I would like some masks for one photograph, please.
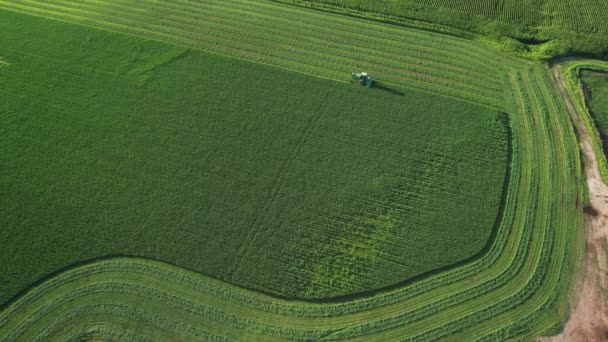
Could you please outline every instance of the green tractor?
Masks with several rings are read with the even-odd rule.
[[[353,80],[359,84],[367,87],[371,87],[373,82],[372,78],[368,76],[367,72],[362,72],[358,73],[353,71],[352,76]]]

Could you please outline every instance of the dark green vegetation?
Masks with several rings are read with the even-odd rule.
[[[384,287],[473,256],[485,246],[496,221],[506,167],[507,149],[506,125],[492,110],[426,93],[406,91],[401,95],[325,80],[122,35],[6,12],[0,12],[0,44],[11,63],[0,79],[3,101],[1,154],[5,160],[1,177],[4,239],[0,242],[2,275],[1,300],[5,300],[44,275],[75,262],[106,255],[145,256],[173,263],[241,285],[287,296],[320,297],[343,295]]]
[[[534,59],[548,59],[558,56],[576,53],[608,58],[608,1],[570,0],[388,0],[378,1],[356,0],[274,0],[280,2],[287,3],[384,21],[395,22],[409,26],[427,26],[431,29],[461,36],[481,35],[480,39],[499,50]]]
[[[588,90],[582,80],[583,73],[596,72],[604,73],[608,72],[608,62],[604,61],[583,59],[581,60],[577,59],[564,62],[560,67],[563,71],[569,95],[572,100],[584,123],[585,128],[590,137],[604,183],[608,183],[608,163],[606,155],[603,150],[605,149],[606,143],[602,141],[601,125],[604,123],[594,118],[594,114],[590,109],[586,93]],[[603,90],[601,85],[598,90],[595,90],[600,92],[600,97]],[[601,108],[603,99],[599,98]],[[599,107],[596,103],[595,108]]]
[[[587,102],[592,115],[604,139],[604,145],[606,145],[606,137],[608,134],[608,73],[586,70],[581,71],[581,81],[585,86]]]
[[[273,297],[161,262],[131,258],[114,258],[71,268],[41,281],[0,311],[0,340],[74,340],[78,339],[191,340],[218,337],[245,340],[417,340],[490,341],[527,338],[558,332],[568,313],[568,294],[584,231],[582,211],[585,201],[579,148],[564,104],[546,65],[514,58],[471,40],[259,0],[47,0],[0,0],[0,8],[158,40],[167,43],[252,60],[290,70],[289,77],[298,78],[293,70],[340,82],[354,70],[366,70],[390,89],[396,89],[408,96],[404,88],[437,95],[437,103],[456,98],[483,106],[488,120],[497,112],[507,113],[512,139],[511,165],[499,223],[489,246],[480,257],[421,278],[364,296],[340,300],[308,302]],[[154,69],[149,79],[141,79],[142,87],[150,87],[158,75],[188,61],[193,52],[182,55],[179,49],[162,60],[176,59]],[[391,226],[391,216],[381,214],[367,223],[379,228]],[[340,84],[328,83],[331,95],[339,92]],[[434,183],[424,183],[419,194],[433,188]],[[352,248],[348,254],[358,258],[360,249]],[[368,116],[366,130],[377,124]],[[437,129],[436,125],[422,125],[422,129]],[[394,148],[388,140],[381,147]],[[471,139],[463,132],[461,139]],[[273,94],[283,92],[275,87]]]

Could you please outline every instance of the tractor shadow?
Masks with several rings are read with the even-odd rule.
[[[393,95],[402,96],[406,95],[405,94],[395,88],[390,87],[380,82],[376,81],[375,80],[371,88],[374,89],[387,92]]]

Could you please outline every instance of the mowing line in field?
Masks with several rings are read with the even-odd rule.
[[[237,47],[234,54],[242,58],[250,58],[237,51],[248,51],[260,56],[264,55],[263,60],[275,65],[280,60],[279,66],[298,71],[303,65],[295,61],[310,55],[307,64],[314,64],[323,70],[322,75],[338,80],[342,79],[354,68],[363,68],[374,71],[380,79],[385,79],[387,83],[410,87],[419,83],[423,89],[444,89],[445,94],[452,94],[463,98],[480,100],[479,94],[484,94],[495,89],[495,85],[488,87],[478,80],[494,82],[495,77],[466,80],[466,74],[454,74],[446,69],[446,73],[436,74],[432,68],[418,67],[418,62],[429,58],[411,60],[417,64],[408,64],[406,60],[392,62],[396,59],[389,54],[378,59],[379,63],[375,63],[368,58],[378,55],[388,48],[382,48],[379,41],[374,41],[375,48],[370,49],[362,42],[350,41],[348,45],[340,46],[331,41],[336,31],[328,31],[309,47],[304,50],[299,50],[299,46],[306,42],[300,35],[302,30],[280,22],[280,16],[271,17],[267,16],[261,17],[241,29],[225,26],[221,34],[213,34],[214,30],[221,27],[222,23],[215,23],[207,17],[183,24],[166,19],[168,13],[162,12],[163,18],[156,18],[148,11],[140,14],[136,13],[137,6],[119,7],[123,5],[105,4],[98,1],[92,3],[19,1],[20,2],[3,2],[2,5],[27,12],[34,11],[46,16],[50,15],[60,19],[84,21],[87,25],[99,22],[104,26],[109,24],[117,28],[114,22],[120,23],[121,29],[141,31],[145,29],[155,33],[150,37],[163,39],[159,34],[166,31],[171,41],[176,41],[181,45],[192,46],[186,39],[196,39],[196,47],[200,48],[200,42],[207,41],[213,44],[213,50],[233,55],[227,45],[233,45]],[[410,46],[402,43],[407,39],[423,51],[427,48],[425,42],[408,36],[395,29],[392,33],[395,37],[383,44],[391,44],[389,50],[397,46]],[[284,41],[288,44],[276,44],[277,39],[281,40],[284,36],[271,32],[266,36],[263,24],[271,22],[276,21],[272,26],[278,25],[283,30],[294,30],[289,36],[296,37]],[[319,42],[326,46],[331,45],[333,49],[339,49],[332,54],[320,59],[320,51],[327,47],[316,47]],[[495,95],[484,96],[484,103],[495,104]],[[227,28],[237,34],[232,40],[226,40]],[[329,22],[323,25],[306,24],[306,27],[332,27]],[[202,28],[207,28],[199,34],[192,35],[193,30],[198,31]],[[253,18],[245,13],[235,18]],[[359,51],[370,50],[370,54],[362,55]],[[394,64],[397,68],[385,69],[390,64]],[[433,49],[432,53],[440,52],[445,49]],[[256,30],[252,29],[251,24],[258,26]],[[485,63],[480,63],[480,68],[485,68]],[[260,43],[266,47],[260,51]],[[251,32],[256,32],[256,37],[251,36]],[[406,50],[403,55],[412,54]],[[221,7],[218,13],[224,13]],[[334,66],[330,70],[326,66]],[[463,76],[463,82],[458,81]]]
[[[313,339],[372,339],[405,338],[416,340],[440,338],[458,331],[463,339],[491,337],[514,338],[545,329],[561,319],[550,309],[563,306],[563,295],[567,285],[569,263],[566,257],[574,247],[570,242],[583,222],[574,204],[579,195],[576,187],[582,178],[573,133],[562,104],[557,101],[545,66],[510,59],[504,60],[497,56],[495,64],[505,63],[493,72],[496,80],[508,80],[508,87],[493,94],[484,91],[474,94],[494,108],[509,111],[514,135],[514,166],[503,219],[495,244],[483,258],[412,284],[364,298],[340,303],[315,304],[281,300],[238,288],[174,267],[150,261],[134,259],[117,259],[95,263],[67,271],[33,289],[0,313],[0,336],[54,336],[65,322],[50,319],[68,313],[73,335],[96,319],[85,316],[80,321],[78,313],[99,311],[100,318],[115,312],[126,320],[154,322],[166,320],[159,328],[162,334],[180,333],[190,338],[207,333],[230,337],[253,334],[258,337]],[[184,37],[189,27],[173,21],[180,29],[166,29],[161,25],[130,28],[123,26],[147,19],[143,11],[118,25],[103,16],[67,6],[43,6],[35,2],[1,1],[0,7],[97,26],[102,22],[111,29],[150,37],[161,33],[161,40],[196,45],[202,35]],[[439,81],[430,75],[415,81],[409,73],[391,79],[396,85],[407,86],[408,81],[418,82],[413,86],[440,92],[454,84],[460,86],[468,77],[453,71]],[[343,50],[329,51],[326,45],[318,45],[320,52],[303,55],[302,61],[295,59],[287,68],[304,70],[309,62],[327,77],[339,79],[338,72],[327,71],[312,61],[316,55],[335,59],[336,64],[349,60],[330,56]],[[285,58],[293,43],[286,40],[286,49],[269,58],[264,51],[255,51],[271,64],[286,65]],[[96,294],[94,276],[101,283],[113,272],[119,274],[107,289],[110,296]],[[116,301],[137,303],[150,302],[148,312],[137,312],[129,305],[118,306]],[[472,101],[474,88],[461,88],[457,95]],[[464,73],[469,57],[455,57]],[[42,315],[41,307],[49,313],[45,318],[27,320],[22,317]],[[270,11],[284,7],[264,2],[262,7]],[[314,13],[310,20],[322,19],[326,14]],[[67,298],[81,298],[71,307]],[[119,5],[113,14],[126,15]],[[267,26],[268,34],[276,34],[276,29]],[[440,50],[439,46],[432,46],[430,55]],[[256,2],[235,2],[235,7]],[[229,51],[250,47],[250,42]],[[194,2],[174,2],[197,7]],[[184,326],[204,326],[199,331]],[[201,311],[201,318],[187,313]],[[289,12],[300,13],[298,9],[286,8]],[[89,3],[104,5],[103,0]],[[231,41],[213,40],[215,44]],[[413,59],[403,65],[412,66]],[[249,21],[242,28],[251,28]],[[272,189],[281,184],[280,178]],[[379,59],[378,66],[387,61]],[[344,24],[349,19],[339,18]],[[456,45],[467,45],[459,40]],[[288,30],[282,23],[280,29]]]

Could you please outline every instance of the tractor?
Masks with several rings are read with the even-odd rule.
[[[352,75],[352,79],[359,84],[367,87],[371,87],[373,82],[372,78],[368,76],[367,72],[362,72],[358,73],[353,71]]]

